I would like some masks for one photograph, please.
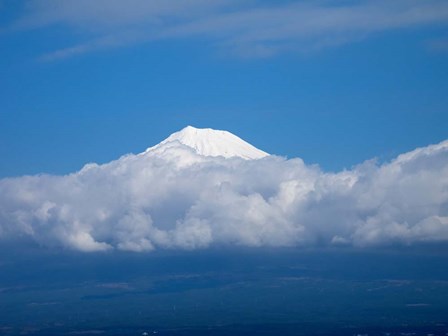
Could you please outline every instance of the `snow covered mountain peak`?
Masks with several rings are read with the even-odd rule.
[[[199,155],[216,157],[221,156],[226,158],[235,157],[239,157],[245,159],[259,159],[269,155],[269,154],[256,148],[230,132],[221,130],[216,130],[209,128],[200,129],[190,126],[188,126],[180,131],[174,133],[157,145],[147,149],[146,152],[151,152],[171,147],[177,143],[190,147]]]

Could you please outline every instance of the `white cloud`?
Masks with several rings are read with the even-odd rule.
[[[444,0],[371,0],[334,2],[328,1],[293,1],[269,2],[242,0],[238,1],[174,0],[170,1],[156,0],[131,0],[126,2],[119,0],[99,0],[95,1],[81,0],[36,0],[28,2],[22,16],[12,25],[16,29],[33,29],[59,24],[79,32],[79,43],[54,51],[42,56],[42,60],[54,60],[101,49],[121,47],[161,39],[186,38],[201,38],[230,52],[242,56],[268,56],[287,51],[306,51],[344,44],[362,39],[373,33],[405,28],[435,24],[446,24],[448,20],[448,3]]]
[[[89,164],[77,173],[64,176],[37,175],[0,180],[0,242],[27,237],[44,246],[69,248],[81,251],[98,251],[117,249],[137,252],[158,249],[194,249],[217,245],[274,246],[354,245],[360,246],[448,241],[448,141],[401,155],[391,162],[380,166],[370,160],[350,170],[337,173],[325,173],[315,166],[308,166],[300,159],[287,159],[271,156],[258,160],[229,159],[199,156],[185,146],[172,146],[163,152],[124,156],[118,160],[105,165]]]

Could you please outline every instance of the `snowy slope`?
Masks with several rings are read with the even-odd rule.
[[[259,159],[268,156],[269,154],[256,148],[230,132],[219,130],[215,130],[208,128],[204,129],[200,129],[190,126],[188,126],[180,131],[174,133],[157,145],[149,148],[144,152],[146,153],[159,152],[177,145],[180,144],[190,147],[199,155],[216,157],[221,156],[227,158],[234,157],[238,157],[249,160],[252,159]]]

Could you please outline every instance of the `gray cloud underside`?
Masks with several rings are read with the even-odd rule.
[[[41,60],[53,60],[102,49],[120,47],[162,39],[185,38],[203,38],[229,52],[240,56],[257,57],[264,57],[287,51],[309,51],[342,44],[362,39],[373,33],[433,24],[446,24],[448,20],[448,2],[444,0],[393,0],[329,1],[266,1],[232,0],[228,1],[184,0],[130,0],[126,1],[116,0],[35,0],[27,3],[23,15],[12,26],[16,29],[34,29],[58,24],[78,31],[79,43],[56,50],[42,56]]]
[[[44,246],[69,248],[82,251],[96,251],[114,249],[137,251],[147,251],[155,249],[196,249],[215,245],[270,246],[294,246],[341,245],[366,246],[392,244],[411,244],[419,242],[443,242],[448,240],[448,141],[401,155],[390,163],[379,165],[370,160],[350,170],[337,173],[325,173],[316,166],[308,166],[300,159],[286,159],[274,156],[258,160],[228,159],[199,156],[187,147],[181,146],[156,155],[149,154],[129,155],[105,165],[89,164],[77,173],[64,176],[38,175],[0,180],[0,243],[10,240],[31,239]]]

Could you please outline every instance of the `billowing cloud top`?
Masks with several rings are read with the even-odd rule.
[[[389,163],[381,165],[368,161],[349,170],[336,173],[325,173],[316,166],[308,166],[300,159],[288,159],[266,154],[227,132],[195,129],[190,127],[172,136],[160,144],[138,155],[131,154],[104,165],[88,164],[78,172],[64,176],[42,175],[0,179],[0,243],[13,239],[31,239],[44,246],[65,247],[82,251],[97,251],[115,249],[133,251],[148,251],[156,249],[186,249],[205,248],[212,245],[279,246],[342,245],[368,246],[385,244],[448,241],[448,141],[415,150],[399,156]],[[203,155],[211,151],[213,155]]]

